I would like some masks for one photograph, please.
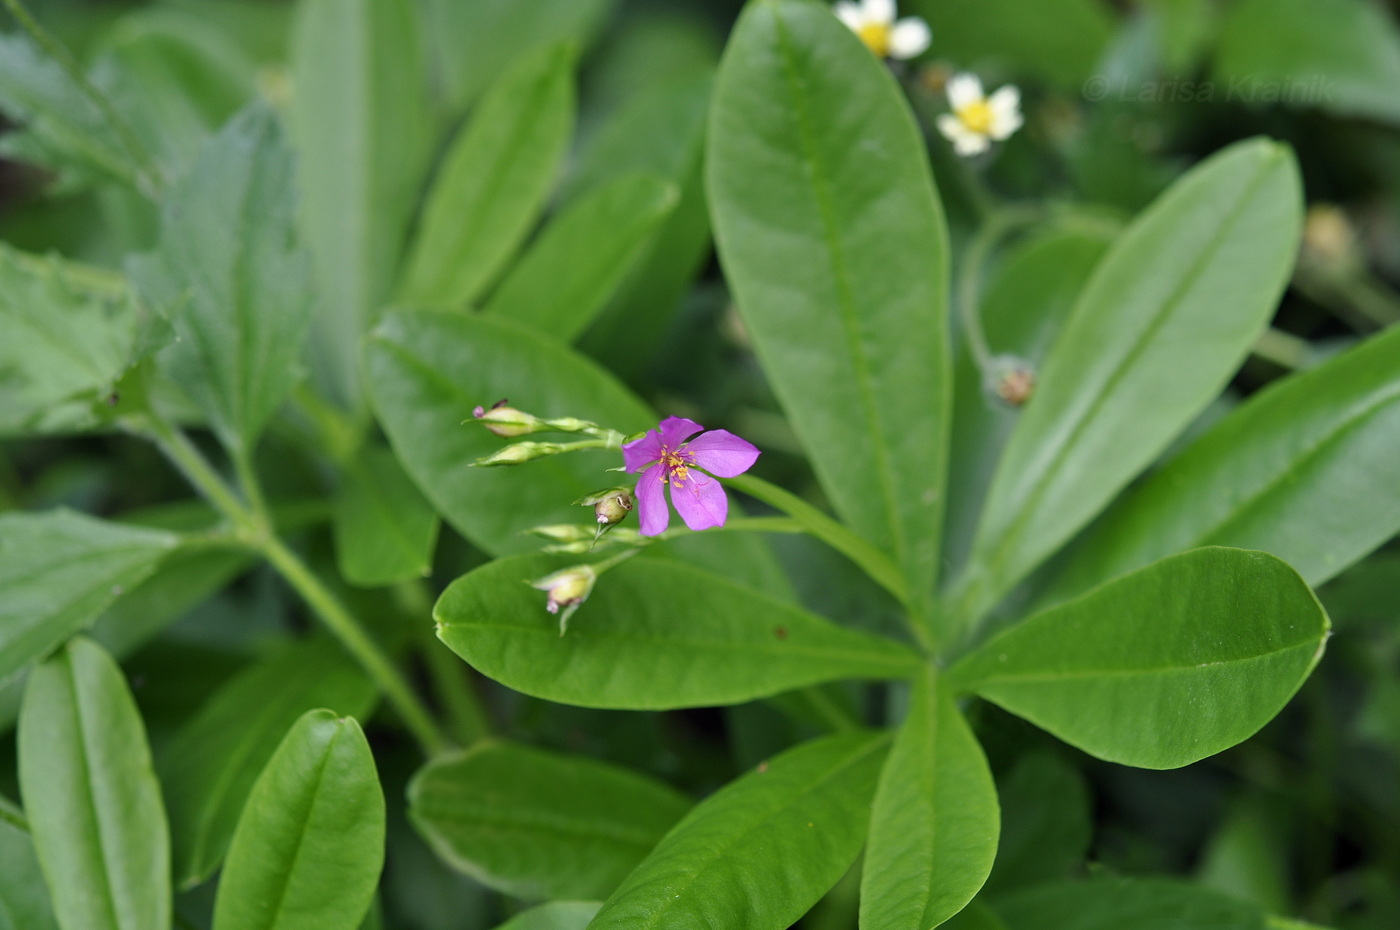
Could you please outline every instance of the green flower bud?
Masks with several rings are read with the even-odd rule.
[[[553,573],[530,583],[533,588],[548,592],[547,611],[560,614],[560,637],[564,635],[569,619],[580,604],[584,602],[591,592],[597,579],[597,574],[590,565],[576,565]]]
[[[633,488],[620,486],[597,491],[575,501],[575,505],[593,505],[597,524],[605,527],[609,527],[621,522],[634,509]]]
[[[534,535],[560,543],[567,543],[592,540],[595,534],[586,526],[567,524],[555,524],[553,525],[543,525],[530,528],[527,532]]]
[[[986,376],[985,388],[999,400],[1012,407],[1022,407],[1033,395],[1037,381],[1036,373],[1033,365],[1028,361],[1013,355],[999,355],[992,359],[991,367]]]
[[[473,466],[486,467],[521,464],[542,457],[555,454],[562,450],[562,445],[555,443],[526,441],[512,444],[500,449],[490,455],[479,459],[472,463]]]
[[[473,412],[473,416],[495,435],[505,438],[510,438],[535,432],[548,428],[545,423],[538,418],[509,406],[507,400],[503,399],[488,409],[478,405]]]

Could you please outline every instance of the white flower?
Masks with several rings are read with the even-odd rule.
[[[916,17],[908,17],[896,20],[895,0],[842,0],[834,5],[834,13],[878,56],[899,59],[911,59],[923,53],[931,43],[931,32],[926,22]]]
[[[937,123],[939,130],[952,141],[957,154],[966,156],[980,154],[988,149],[991,141],[1004,141],[1024,123],[1019,110],[1019,91],[1014,85],[1003,86],[989,97],[985,96],[981,82],[977,76],[969,73],[960,73],[951,78],[947,85],[947,93],[953,112],[939,117]]]

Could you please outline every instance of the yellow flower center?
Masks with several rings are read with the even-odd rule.
[[[668,480],[675,485],[682,485],[688,478],[688,470],[685,461],[679,453],[672,451],[668,448],[663,447],[659,460],[663,468],[662,482],[666,484]]]
[[[994,114],[988,102],[984,99],[969,104],[956,110],[956,116],[969,131],[985,136],[990,135],[994,119]]]
[[[885,23],[869,22],[859,27],[857,33],[863,42],[878,56],[882,58],[889,56],[891,42],[891,26]]]

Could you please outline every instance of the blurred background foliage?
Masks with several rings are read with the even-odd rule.
[[[1311,209],[1303,255],[1275,323],[1215,411],[1400,319],[1400,38],[1395,9],[1367,0],[908,0],[900,11],[928,19],[934,44],[918,62],[893,65],[927,131],[945,106],[941,88],[953,70],[976,70],[990,87],[1011,81],[1022,88],[1027,124],[991,161],[963,164],[929,131],[931,158],[959,249],[987,215],[987,196],[1090,204],[1103,221],[1056,241],[1032,234],[1012,241],[986,273],[986,323],[990,339],[1033,359],[1100,254],[1106,236],[1194,162],[1233,141],[1261,133],[1289,142],[1299,154]],[[1006,825],[992,887],[1003,889],[1070,874],[1184,876],[1278,912],[1349,930],[1400,928],[1400,548],[1392,543],[1320,591],[1336,626],[1325,660],[1296,700],[1255,739],[1182,771],[1142,771],[1096,762],[987,704],[973,719],[996,771]],[[423,157],[403,138],[389,148],[395,157],[436,159],[490,82],[524,55],[566,39],[579,47],[580,115],[554,208],[606,176],[617,161],[654,166],[681,184],[681,201],[658,239],[670,273],[635,274],[579,343],[661,408],[729,426],[765,448],[765,477],[819,494],[749,349],[712,256],[699,167],[706,83],[741,4],[728,0],[418,0],[432,107]],[[296,90],[289,63],[296,4],[274,0],[34,0],[33,10],[107,92],[148,145],[159,171],[178,172],[202,139],[255,95],[284,108]],[[228,553],[195,555],[174,580],[117,603],[96,632],[124,661],[158,756],[206,697],[307,619],[267,570]],[[775,701],[714,711],[612,713],[550,705],[477,682],[499,727],[522,740],[627,763],[701,794],[819,726],[810,709]],[[37,127],[8,124],[0,140],[0,239],[23,251],[60,254],[108,270],[153,245],[157,216],[150,202],[104,176],[100,158],[71,158]],[[0,509],[69,507],[174,527],[202,519],[181,480],[148,445],[117,435],[0,440]],[[402,785],[417,762],[413,747],[390,727],[370,731],[390,800],[389,866],[381,898],[383,926],[439,930],[492,927],[519,906],[443,866],[403,821]],[[801,599],[830,615],[873,628],[890,624],[891,604],[839,558],[801,538],[780,538],[776,548]],[[322,562],[331,562],[325,469],[295,439],[302,423],[281,420],[263,444],[273,496]],[[424,634],[399,621],[426,611],[401,589],[344,592],[390,641]],[[23,101],[53,65],[0,44],[0,99]],[[854,927],[854,884],[843,882],[802,924],[814,928]],[[484,558],[445,528],[432,580],[449,580]],[[973,459],[954,466],[952,498],[975,499],[988,477]],[[879,709],[876,685],[830,689],[834,698]],[[12,738],[4,737],[0,791],[15,796]],[[213,893],[205,884],[179,907],[194,922]],[[652,150],[633,150],[628,121],[655,137]],[[16,692],[0,691],[0,722],[13,722]],[[991,420],[1014,415],[986,402]]]

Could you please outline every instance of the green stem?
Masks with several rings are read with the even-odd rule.
[[[452,653],[435,635],[433,624],[420,622],[432,617],[433,605],[429,589],[421,579],[399,585],[395,590],[398,601],[421,635],[420,649],[433,689],[446,715],[449,728],[465,748],[491,735],[492,726],[486,711],[472,686],[470,668]]]
[[[848,558],[903,604],[909,603],[909,591],[907,582],[899,568],[886,553],[845,526],[786,490],[754,476],[745,474],[734,478],[723,479],[724,483],[781,511],[798,522],[811,534]]]
[[[132,179],[143,194],[154,199],[159,187],[156,174],[149,169],[152,163],[148,152],[127,123],[116,111],[108,97],[90,81],[81,66],[68,50],[38,22],[20,0],[3,0],[4,4],[26,32],[62,67],[69,77],[99,110],[117,135],[135,164]]]
[[[969,244],[960,261],[957,300],[959,316],[968,345],[976,364],[985,377],[992,373],[992,356],[980,318],[981,277],[992,253],[1005,237],[1014,230],[1037,221],[1044,216],[1040,208],[1010,206],[993,213],[981,226]]]
[[[269,561],[313,609],[327,626],[372,677],[397,711],[426,754],[432,756],[444,751],[448,744],[429,712],[396,668],[349,612],[303,561],[278,538],[274,536],[268,538],[261,549]]]
[[[0,796],[0,821],[26,833],[30,832],[30,825],[20,808],[2,796]]]
[[[221,476],[217,473],[184,432],[173,427],[161,417],[154,415],[145,415],[129,424],[131,430],[148,438],[176,465],[190,483],[218,510],[234,523],[237,530],[252,538],[260,535],[255,516],[237,496]]]
[[[1260,334],[1251,351],[1256,356],[1293,371],[1301,370],[1307,367],[1312,353],[1312,347],[1308,341],[1281,330],[1271,327]]]

